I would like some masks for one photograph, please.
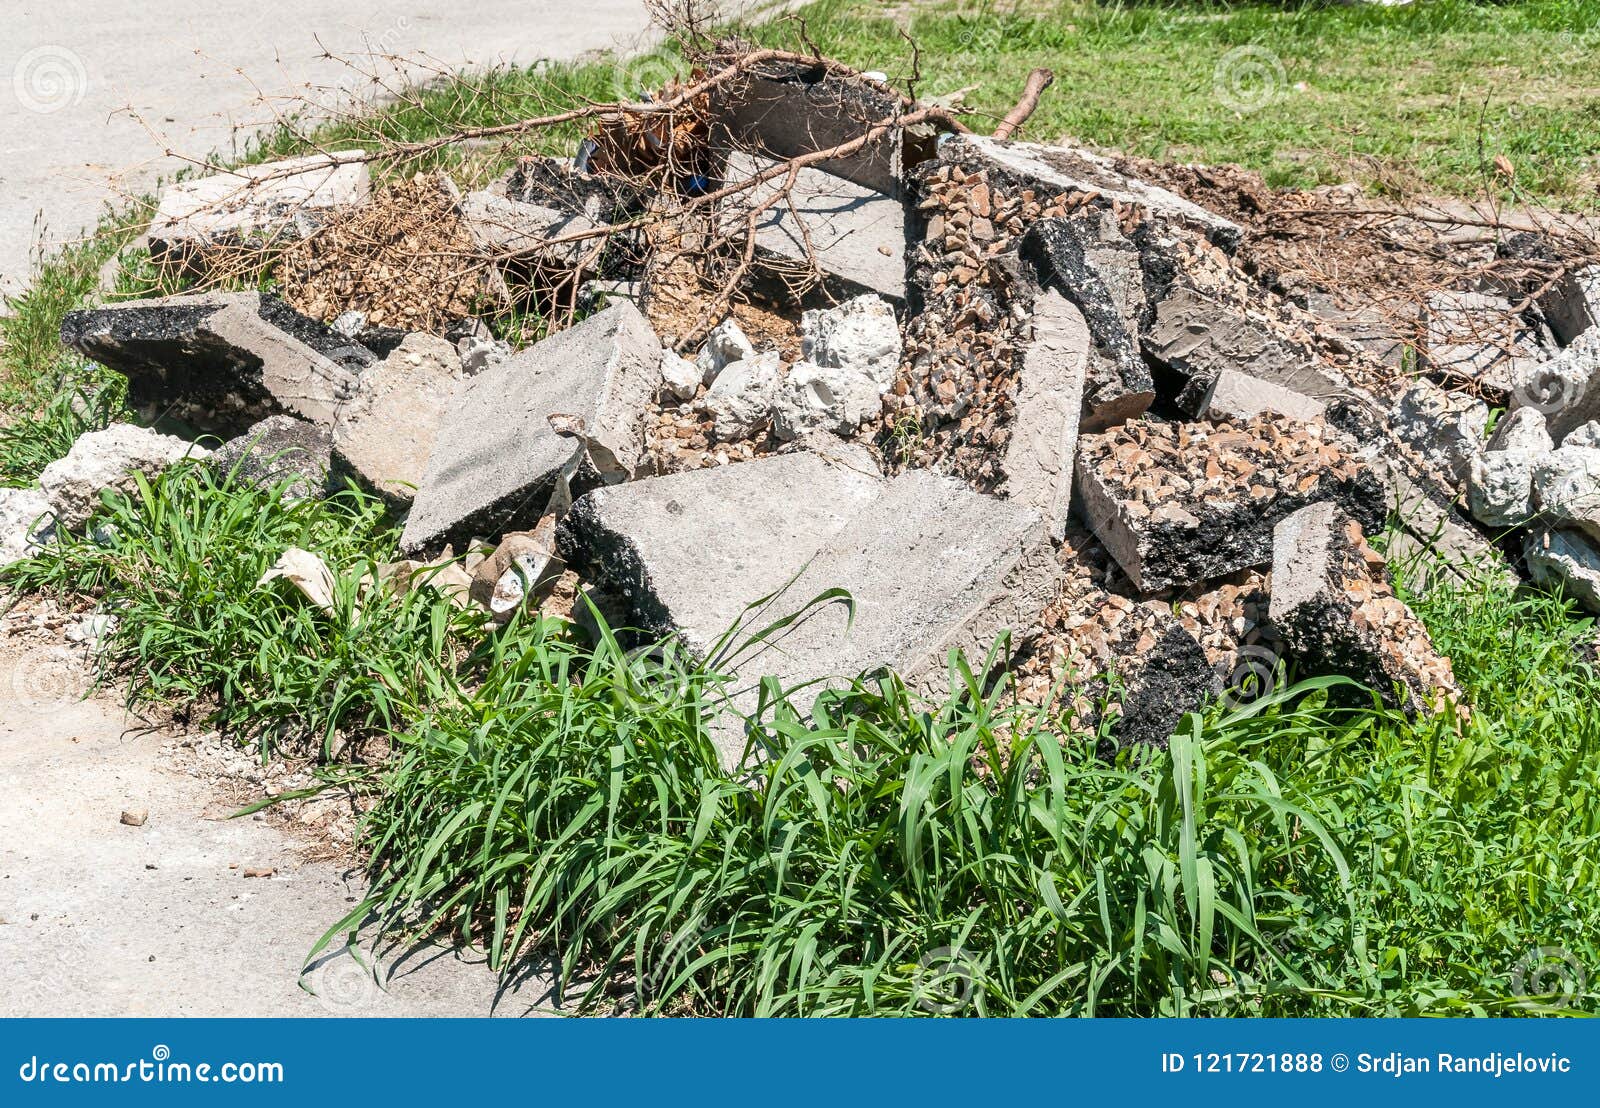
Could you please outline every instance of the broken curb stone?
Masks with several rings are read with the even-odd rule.
[[[1529,365],[1519,365],[1517,377],[1512,390],[1512,403],[1515,408],[1532,407],[1544,413],[1549,431],[1556,441],[1564,443],[1564,436],[1573,429],[1600,417],[1600,333],[1600,329],[1591,328],[1581,334],[1568,346],[1547,360]]]
[[[210,452],[181,439],[131,424],[114,424],[106,429],[81,435],[66,456],[49,464],[38,478],[58,525],[68,529],[80,529],[100,505],[100,491],[110,489],[125,492],[133,490],[136,475],[152,478],[184,458],[205,459]]]
[[[1362,465],[1327,440],[1322,424],[1285,425],[1259,418],[1241,427],[1134,422],[1107,433],[1080,438],[1076,468],[1077,488],[1089,526],[1141,593],[1206,580],[1271,561],[1271,530],[1278,520],[1316,501],[1334,499],[1370,528],[1380,528],[1384,519],[1382,485]]]
[[[129,377],[129,402],[146,413],[172,417],[217,434],[236,435],[266,416],[283,411],[319,424],[330,424],[353,391],[358,373],[376,360],[370,350],[297,313],[275,297],[259,293],[206,293],[124,303],[69,312],[62,323],[61,340],[79,353]]]
[[[1421,622],[1393,592],[1382,557],[1366,543],[1362,526],[1329,501],[1308,506],[1281,520],[1273,530],[1270,616],[1273,626],[1294,653],[1325,671],[1342,673],[1373,688],[1390,705],[1436,712],[1461,701],[1449,660],[1437,652]],[[1402,698],[1395,695],[1397,685],[1406,691]]]
[[[408,507],[425,472],[440,424],[463,386],[459,376],[459,356],[455,347],[443,338],[421,333],[410,334],[385,360],[363,371],[354,396],[343,408],[333,430],[331,473],[337,479],[349,478],[380,496],[392,511]]]
[[[1450,378],[1469,381],[1500,392],[1510,391],[1521,372],[1521,365],[1541,359],[1539,350],[1525,340],[1525,329],[1509,302],[1502,298],[1477,292],[1442,291],[1429,294],[1424,302],[1422,314],[1424,355],[1432,371]]]
[[[574,497],[602,482],[626,479],[644,456],[644,422],[660,383],[660,341],[634,305],[621,302],[526,349],[469,381],[441,422],[401,538],[401,549],[409,553],[530,526],[545,514],[553,496],[564,484]]]
[[[266,489],[288,481],[283,495],[288,499],[305,499],[320,495],[326,487],[332,447],[332,429],[286,415],[276,415],[260,421],[243,434],[223,444],[212,453],[209,463],[220,477],[232,475],[234,480]]]
[[[361,150],[344,150],[234,169],[174,184],[163,191],[148,233],[151,257],[158,264],[206,271],[235,249],[303,238],[317,229],[331,210],[362,204],[370,193],[370,175]]]
[[[1035,299],[1031,313],[1033,336],[1024,351],[1015,404],[1015,421],[1000,465],[1005,478],[1002,490],[1006,497],[1034,508],[1048,522],[1052,538],[1059,541],[1065,532],[1070,506],[1084,384],[1093,341],[1080,309],[1052,288]]]

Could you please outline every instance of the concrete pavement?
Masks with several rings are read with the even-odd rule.
[[[7,31],[0,39],[0,295],[19,292],[30,271],[30,257],[41,236],[53,242],[69,240],[91,227],[110,200],[143,192],[187,163],[169,151],[195,158],[243,150],[247,138],[297,95],[324,101],[330,91],[362,84],[360,73],[324,53],[371,60],[380,54],[422,59],[422,68],[460,69],[571,58],[594,49],[635,46],[644,40],[648,22],[642,0],[363,0],[284,0],[268,5],[190,0],[72,0],[68,3],[22,0],[6,13]]]

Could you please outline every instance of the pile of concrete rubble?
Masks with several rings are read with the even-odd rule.
[[[582,590],[618,623],[711,654],[740,619],[762,627],[837,589],[854,603],[824,605],[736,660],[741,675],[800,683],[892,667],[916,689],[944,688],[950,651],[1013,669],[1024,701],[1068,708],[1089,726],[1106,697],[1117,703],[1121,741],[1164,743],[1180,713],[1291,660],[1301,673],[1347,673],[1409,711],[1459,710],[1452,675],[1368,542],[1394,514],[1403,529],[1389,554],[1429,551],[1453,574],[1500,573],[1559,583],[1594,611],[1600,599],[1600,271],[1578,271],[1544,288],[1443,289],[1419,304],[1415,333],[1394,335],[1367,306],[1334,305],[1338,288],[1288,294],[1239,259],[1255,230],[1082,147],[1033,145],[926,127],[889,129],[848,156],[797,166],[786,198],[730,237],[753,236],[737,302],[706,330],[687,325],[683,289],[636,236],[605,254],[573,236],[661,203],[614,174],[529,156],[493,188],[465,194],[441,184],[497,295],[531,287],[582,294],[583,318],[518,351],[470,317],[425,332],[387,326],[329,293],[312,319],[265,293],[203,292],[72,312],[61,330],[66,345],[128,376],[131,401],[159,430],[120,426],[86,436],[31,489],[4,493],[8,559],[43,539],[38,527],[82,528],[100,490],[222,441],[207,463],[311,497],[350,479],[380,495],[404,521],[402,552],[416,564],[465,553],[478,598],[498,614]],[[367,165],[355,153],[224,174],[171,187],[149,232],[153,255],[189,272],[261,235],[301,241],[373,200]],[[873,80],[778,64],[713,99],[703,194],[723,181],[823,149],[905,103]],[[1489,434],[1490,404],[1509,409]]]

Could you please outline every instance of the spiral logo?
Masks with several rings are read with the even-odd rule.
[[[699,957],[706,938],[705,921],[697,917],[686,922],[674,932],[662,936],[666,944],[642,980],[643,994],[649,998],[661,997],[680,975]]]
[[[1262,47],[1251,45],[1231,50],[1220,59],[1213,73],[1214,94],[1221,104],[1240,114],[1248,114],[1266,107],[1276,99],[1287,83],[1285,68],[1276,54]]]
[[[163,1062],[169,1059],[171,1055],[170,1048],[163,1044],[154,1046],[151,1052],[152,1058],[158,1062]]]
[[[1511,978],[1511,994],[1518,998],[1522,1007],[1546,1010],[1567,1008],[1584,995],[1587,987],[1587,972],[1572,953],[1563,947],[1543,946],[1530,949],[1515,966]]]
[[[13,702],[29,708],[48,709],[82,700],[88,691],[88,683],[81,671],[64,660],[46,655],[25,655],[16,661],[11,671],[10,682]]]
[[[1262,646],[1244,645],[1238,650],[1233,667],[1225,681],[1221,699],[1228,709],[1236,709],[1256,702],[1270,695],[1283,685],[1285,663],[1276,653]]]
[[[78,105],[87,91],[88,77],[84,62],[78,54],[64,47],[47,44],[26,52],[18,61],[13,71],[13,90],[17,100],[24,109],[40,114],[51,114]]]
[[[1587,379],[1578,373],[1570,372],[1565,362],[1559,359],[1535,364],[1520,373],[1513,385],[1514,408],[1527,407],[1548,415],[1563,411],[1583,400],[1587,387]]]
[[[950,1015],[959,1012],[971,1002],[975,990],[976,972],[975,962],[962,948],[945,946],[927,951],[919,960],[912,982],[912,995],[920,1009],[933,1014]]]
[[[620,102],[636,102],[653,99],[664,87],[682,78],[684,71],[682,58],[663,47],[653,51],[620,60],[614,68],[612,88],[615,99]]]
[[[323,1009],[333,1015],[351,1015],[370,1006],[381,990],[373,972],[352,956],[345,954],[330,959],[302,975],[302,985],[312,994]]]

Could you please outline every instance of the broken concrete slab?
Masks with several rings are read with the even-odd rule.
[[[442,420],[400,542],[406,553],[438,548],[479,535],[494,536],[531,525],[545,514],[553,494],[565,484],[574,496],[602,482],[626,479],[644,458],[644,418],[660,385],[660,341],[637,309],[623,301],[528,348],[471,379]]]
[[[61,339],[68,347],[129,377],[129,402],[144,414],[174,418],[209,432],[234,436],[268,415],[283,412],[329,426],[354,389],[359,372],[376,360],[370,350],[295,312],[274,296],[258,293],[203,293],[159,299],[128,301],[105,307],[70,311],[62,322]]]
[[[276,415],[260,421],[243,434],[222,444],[211,454],[210,465],[219,476],[265,489],[289,482],[284,492],[285,499],[304,499],[321,495],[326,485],[332,450],[332,430],[288,415]]]
[[[1383,559],[1366,542],[1362,526],[1330,501],[1310,505],[1279,521],[1273,530],[1270,617],[1273,627],[1295,654],[1313,663],[1318,671],[1342,673],[1373,688],[1387,703],[1410,710],[1442,711],[1462,701],[1448,659],[1436,651],[1423,625],[1393,591]]]
[[[781,284],[787,296],[817,285],[839,297],[873,292],[897,302],[905,300],[907,219],[905,207],[892,196],[813,168],[803,168],[798,173],[786,199],[781,199],[757,215],[754,229],[759,275]],[[785,179],[781,176],[738,194],[724,212],[724,232],[741,238],[745,234],[749,211],[780,195]],[[748,180],[776,164],[738,152],[729,157],[729,180]]]
[[[1308,296],[1308,309],[1317,319],[1320,331],[1350,353],[1362,353],[1393,369],[1402,369],[1408,352],[1413,347],[1416,317],[1415,308],[1408,310],[1404,304],[1387,304],[1381,309],[1375,306],[1344,307],[1327,293],[1313,292]]]
[[[1149,369],[1139,352],[1134,322],[1129,322],[1126,296],[1113,296],[1111,275],[1122,265],[1138,273],[1138,253],[1113,225],[1107,230],[1098,219],[1079,218],[1043,220],[1030,227],[1021,241],[1021,255],[1033,267],[1041,284],[1059,290],[1078,307],[1094,340],[1094,354],[1088,366],[1083,391],[1083,429],[1095,431],[1144,413],[1155,399],[1155,385]]]
[[[1556,441],[1563,442],[1568,431],[1600,417],[1600,351],[1600,328],[1591,328],[1576,337],[1572,343],[1548,360],[1519,367],[1519,374],[1512,389],[1512,407],[1517,408],[1534,407],[1545,415],[1550,433]]]
[[[1047,522],[1053,539],[1059,541],[1064,534],[1069,513],[1084,383],[1093,340],[1081,310],[1052,288],[1034,299],[1030,313],[1034,336],[1023,351],[1014,407],[1014,421],[1001,463],[1004,482],[1001,489],[1008,498],[1036,509]]]
[[[1221,691],[1221,683],[1199,642],[1172,615],[1169,606],[1150,605],[1165,611],[1150,613],[1158,626],[1165,629],[1147,650],[1130,659],[1120,696],[1121,714],[1114,731],[1119,745],[1141,745],[1165,748],[1183,715],[1200,709],[1209,697]]]
[[[1201,399],[1220,373],[1227,368],[1324,402],[1346,394],[1350,385],[1335,368],[1319,363],[1314,353],[1290,344],[1266,325],[1238,309],[1181,282],[1174,282],[1157,302],[1153,321],[1143,337],[1144,350],[1155,360],[1189,380],[1178,399],[1179,408],[1192,415],[1198,413]]]
[[[343,150],[233,169],[177,183],[164,190],[148,232],[150,255],[157,264],[204,271],[242,246],[262,246],[302,238],[316,230],[333,210],[365,203],[370,191],[370,177],[363,150]]]
[[[80,435],[66,456],[48,464],[38,479],[59,527],[76,530],[82,527],[100,505],[100,492],[109,489],[127,493],[134,488],[137,475],[151,479],[185,458],[205,459],[211,452],[184,440],[131,424],[115,424],[103,430]]]
[[[1549,432],[1543,413],[1531,408],[1521,408],[1505,414],[1497,423],[1485,449],[1489,452],[1520,450],[1537,454],[1547,452],[1555,448],[1555,444]],[[1571,445],[1584,445],[1580,441]]]
[[[1600,613],[1600,550],[1591,539],[1581,532],[1560,530],[1548,531],[1536,530],[1529,533],[1524,544],[1524,557],[1534,584],[1558,587],[1591,613]]]
[[[1531,334],[1504,298],[1482,293],[1463,291],[1436,291],[1425,297],[1421,313],[1422,337],[1421,352],[1431,371],[1457,381],[1465,381],[1501,392],[1510,391],[1526,365],[1543,360],[1544,354],[1532,340]]]
[[[745,613],[746,606],[785,588],[838,532],[880,494],[879,475],[811,453],[794,453],[726,466],[650,478],[595,490],[577,500],[558,530],[557,543],[561,555],[619,603],[637,629],[654,636],[677,634],[701,658]]]
[[[892,118],[905,110],[899,95],[886,85],[839,76],[821,65],[809,66],[778,61],[760,65],[736,81],[723,83],[711,92],[712,141],[719,152],[752,152],[783,160],[836,147],[865,136],[873,123]],[[890,128],[852,154],[818,163],[822,171],[891,197],[898,197],[905,169],[935,155],[935,136],[929,127],[911,133],[902,128]]]
[[[1011,142],[967,133],[950,139],[947,145],[959,145],[1011,175],[1048,191],[1091,194],[1102,207],[1117,204],[1137,206],[1157,217],[1184,223],[1203,231],[1217,245],[1230,249],[1243,239],[1243,227],[1168,190],[1130,176],[1116,169],[1109,159],[1078,147],[1054,147],[1031,143]]]
[[[380,496],[393,512],[409,507],[427,468],[441,422],[464,386],[457,347],[442,338],[421,332],[409,335],[385,360],[363,371],[354,396],[342,409],[332,433],[331,476],[339,482],[348,479]]]
[[[703,657],[742,619],[749,631],[806,610],[811,601],[842,588],[852,597],[853,615],[837,601],[811,610],[768,640],[736,655],[741,686],[770,675],[789,686],[892,667],[917,689],[943,687],[947,653],[958,648],[977,665],[998,635],[1007,630],[1023,632],[1043,609],[1061,572],[1036,512],[976,493],[950,479],[925,471],[911,471],[889,482],[813,454],[792,454],[599,489],[579,500],[559,531],[560,552],[621,607],[633,624],[651,635],[674,634]],[[747,614],[747,605],[765,599],[759,613]]]
[[[1201,417],[1205,419],[1244,422],[1261,415],[1275,415],[1294,421],[1307,422],[1321,418],[1326,410],[1322,402],[1279,385],[1257,379],[1231,369],[1224,369],[1217,376],[1201,401]]]
[[[1206,580],[1270,561],[1271,530],[1277,521],[1313,502],[1332,498],[1373,530],[1383,525],[1382,486],[1359,462],[1331,443],[1321,423],[1281,425],[1262,417],[1238,428],[1138,421],[1106,433],[1079,439],[1075,485],[1087,523],[1139,591],[1147,592]]]
[[[1537,304],[1552,332],[1563,345],[1570,345],[1578,336],[1600,324],[1600,266],[1591,266],[1563,274],[1561,279],[1537,297]]]
[[[597,230],[597,225],[583,216],[509,198],[490,190],[476,190],[463,196],[460,203],[461,217],[478,250],[487,257],[508,261],[541,260],[553,266],[569,270],[593,270],[605,248],[604,237],[578,238],[565,242],[551,242],[569,236],[580,236]]]
[[[54,537],[55,524],[51,502],[41,489],[0,487],[0,568],[13,564],[35,554]]]

